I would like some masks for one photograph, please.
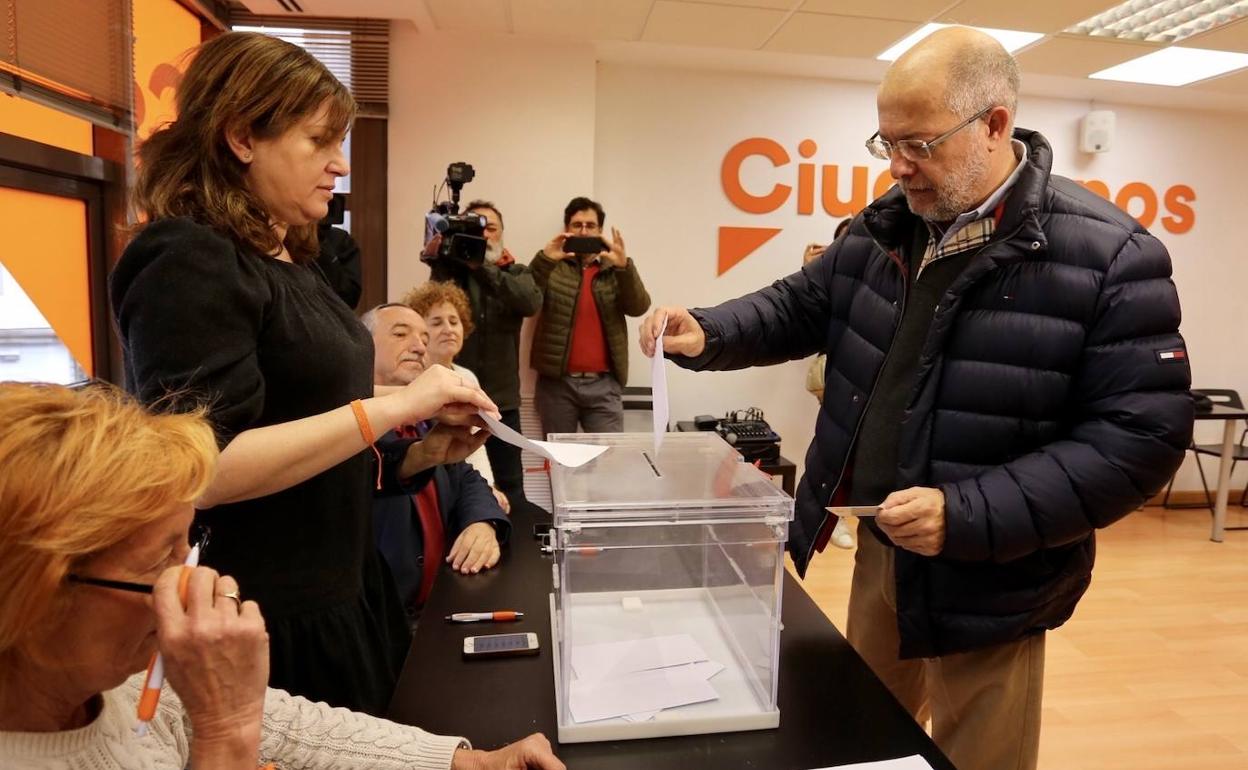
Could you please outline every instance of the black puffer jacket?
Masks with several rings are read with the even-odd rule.
[[[1123,517],[1159,490],[1181,462],[1193,425],[1188,360],[1159,354],[1185,348],[1178,331],[1180,311],[1166,248],[1128,215],[1069,180],[1051,175],[1051,147],[1040,134],[1019,128],[1014,135],[1030,148],[1027,164],[1009,195],[996,237],[971,260],[939,303],[916,366],[919,374],[900,427],[897,487],[938,486],[946,498],[946,542],[939,558],[896,550],[896,580],[902,657],[948,654],[1011,640],[1064,623],[1089,584],[1095,549],[1093,531]],[[788,548],[803,575],[827,515],[824,510],[843,481],[857,430],[899,322],[906,289],[899,254],[917,223],[896,188],[868,207],[823,257],[761,291],[694,314],[707,333],[707,349],[696,359],[676,357],[678,364],[695,369],[730,369],[793,360],[826,350],[825,393],[801,483]]]

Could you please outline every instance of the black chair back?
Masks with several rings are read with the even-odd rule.
[[[1191,393],[1206,396],[1214,405],[1221,405],[1237,409],[1243,409],[1243,402],[1237,390],[1231,389],[1192,389]]]

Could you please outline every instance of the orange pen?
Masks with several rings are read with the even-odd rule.
[[[158,651],[152,658],[147,669],[144,688],[139,699],[137,711],[138,721],[135,730],[137,735],[141,737],[147,734],[149,722],[154,718],[163,684],[163,659]],[[194,567],[198,565],[200,553],[200,544],[191,548],[183,567],[179,580],[179,595],[184,608],[187,601],[189,579]]]

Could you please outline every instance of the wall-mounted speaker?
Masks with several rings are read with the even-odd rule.
[[[1107,110],[1096,110],[1088,113],[1082,120],[1080,126],[1080,150],[1087,153],[1100,153],[1109,151],[1113,142],[1115,126],[1115,112]]]

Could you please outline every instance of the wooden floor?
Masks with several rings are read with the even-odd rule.
[[[1228,532],[1222,544],[1209,541],[1210,517],[1207,511],[1145,508],[1098,534],[1098,554],[1091,587],[1070,622],[1048,636],[1040,770],[1243,770],[1248,767],[1248,531]],[[837,627],[844,630],[853,554],[831,546],[813,562],[804,586]],[[1248,513],[1232,506],[1227,525],[1248,525]]]

